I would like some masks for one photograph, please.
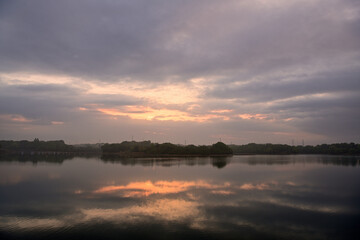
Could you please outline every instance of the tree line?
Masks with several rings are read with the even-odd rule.
[[[33,141],[23,140],[19,141],[5,140],[0,140],[0,145],[3,151],[10,152],[100,152],[100,147],[94,144],[78,145],[80,146],[74,145],[70,145],[66,144],[63,140],[45,141],[40,141],[37,137]]]
[[[22,141],[0,140],[0,152],[62,152],[85,153],[90,153],[117,154],[121,153],[131,155],[137,155],[141,156],[150,155],[196,155],[200,156],[219,155],[244,154],[313,154],[356,155],[360,155],[360,144],[347,143],[324,144],[313,146],[308,145],[306,146],[292,146],[284,144],[261,144],[251,143],[243,145],[227,145],[221,142],[210,145],[202,145],[198,146],[192,145],[181,145],[169,143],[153,143],[150,141],[143,141],[139,142],[133,141],[125,141],[120,143],[106,144],[93,144],[71,145],[66,144],[63,140],[47,141],[40,141],[37,137],[33,141],[21,140]]]
[[[338,155],[342,154],[347,155],[360,155],[360,144],[350,143],[320,144],[322,145],[310,146],[311,145],[303,146],[300,145],[296,146],[292,146],[284,144],[269,144],[271,143],[263,144],[250,143],[245,145],[228,145],[233,150],[234,154],[331,154]]]
[[[149,141],[136,142],[134,141],[125,141],[120,143],[106,144],[93,144],[71,145],[66,144],[63,140],[47,141],[40,141],[37,137],[33,141],[23,140],[19,141],[5,140],[0,140],[0,146],[2,146],[3,150],[10,153],[15,152],[29,153],[34,152],[54,152],[87,153],[91,153],[116,154],[126,156],[151,156],[174,155],[194,155],[198,156],[221,155],[231,155],[232,151],[228,146],[221,142],[209,146],[201,145],[203,146],[188,145],[184,146],[170,143],[153,143]]]
[[[163,144],[156,143],[152,143],[149,141],[136,142],[134,141],[125,141],[121,143],[108,144],[104,144],[101,148],[104,154],[126,154],[133,155],[137,153],[141,153],[144,155],[199,155],[203,156],[214,155],[232,155],[233,151],[228,146],[221,142],[218,142],[210,146],[203,145],[199,146],[191,145],[178,145],[170,143],[161,143]]]

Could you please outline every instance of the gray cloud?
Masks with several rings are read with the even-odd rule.
[[[141,100],[133,97],[117,94],[86,94],[82,92],[82,89],[73,88],[59,84],[37,84],[23,85],[12,85],[8,86],[4,85],[0,88],[0,114],[18,114],[30,119],[37,120],[33,122],[36,124],[50,123],[52,121],[71,121],[75,116],[84,120],[77,109],[83,107],[94,105],[105,108],[110,108],[116,106],[140,104]]]
[[[153,2],[143,1],[76,1],[34,1],[30,2],[8,1],[4,5],[0,17],[1,21],[0,30],[3,34],[0,40],[1,65],[3,70],[10,71],[28,70],[58,72],[104,79],[112,79],[120,77],[128,77],[143,80],[161,80],[173,75],[185,77],[242,72],[252,75],[300,64],[307,64],[315,59],[334,58],[341,54],[358,51],[360,45],[357,40],[359,32],[354,30],[359,23],[358,19],[347,20],[342,10],[350,9],[356,14],[358,10],[356,3],[332,0],[325,3],[321,1],[310,3],[297,2],[291,3],[281,3],[278,8],[263,4],[233,1],[222,2],[214,1],[157,1]]]
[[[331,71],[312,74],[307,74],[305,73],[298,76],[290,75],[280,76],[276,78],[274,77],[250,81],[238,86],[233,86],[230,82],[229,86],[219,86],[208,93],[208,97],[225,98],[235,98],[244,99],[249,102],[265,102],[312,94],[331,93],[350,91],[360,92],[360,73],[359,68],[355,69],[351,69],[336,71],[337,72]]]

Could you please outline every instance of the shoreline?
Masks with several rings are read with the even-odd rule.
[[[204,155],[198,154],[156,154],[137,152],[120,152],[116,153],[103,153],[102,152],[101,157],[110,157],[108,158],[115,157],[123,157],[140,158],[144,158],[163,157],[209,157],[230,157],[234,155],[235,154],[208,154]]]

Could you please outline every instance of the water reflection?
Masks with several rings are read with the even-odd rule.
[[[327,165],[355,166],[358,166],[360,163],[360,156],[348,156],[326,155],[269,155],[255,155],[251,156],[241,156],[242,160],[251,165],[276,165],[299,164],[304,164],[319,163]]]
[[[40,152],[38,153],[31,154],[27,153],[23,154],[19,153],[15,154],[0,154],[0,163],[3,162],[10,162],[27,163],[31,163],[35,165],[42,163],[58,164],[59,165],[63,164],[65,160],[66,161],[72,160],[77,157],[88,158],[98,157],[100,155],[98,154],[84,154],[84,153],[79,155],[71,153],[45,153]]]
[[[140,205],[133,206],[125,208],[109,209],[100,209],[96,208],[90,209],[82,209],[81,211],[84,215],[83,221],[87,222],[90,220],[97,219],[108,220],[118,222],[141,222],[150,217],[156,219],[160,221],[164,220],[169,221],[184,221],[186,220],[197,221],[202,218],[200,212],[198,208],[199,204],[197,202],[184,200],[185,199],[159,199],[157,200],[149,201],[144,204]]]
[[[35,165],[38,163],[46,163],[61,164],[65,161],[74,159],[72,155],[54,154],[32,154],[34,155],[28,154],[5,154],[7,155],[0,154],[0,162],[12,162],[27,163],[31,163]]]
[[[70,154],[18,154],[6,155],[0,154],[0,162],[8,162],[31,163],[35,165],[39,163],[49,163],[60,164],[78,157],[90,159],[95,158],[100,158],[104,163],[119,164],[126,166],[133,166],[138,165],[151,167],[158,166],[166,167],[186,165],[189,166],[202,166],[211,164],[213,166],[220,169],[223,168],[233,161],[237,163],[253,165],[277,165],[300,164],[308,164],[319,163],[327,165],[351,166],[355,167],[360,165],[360,156],[328,155],[239,155],[231,157],[183,157],[161,158],[126,158],[113,155],[85,154],[79,155],[81,156]]]
[[[214,167],[221,168],[225,167],[231,161],[232,157],[185,157],[181,158],[177,157],[171,158],[124,158],[115,156],[103,155],[100,159],[106,163],[117,163],[121,164],[125,166],[129,165],[134,166],[134,165],[151,166],[151,167],[156,166],[168,167],[175,166],[185,165],[192,166],[198,166],[212,164]]]
[[[94,193],[110,193],[117,192],[121,191],[121,194],[126,197],[139,197],[148,196],[154,194],[163,194],[178,193],[188,191],[193,188],[202,189],[217,189],[229,187],[231,183],[225,183],[221,185],[212,184],[208,182],[199,180],[201,181],[159,181],[152,183],[151,181],[139,182],[132,182],[126,185],[108,186],[102,187],[94,191]]]
[[[9,160],[0,162],[0,239],[105,239],[132,238],[213,239],[352,239],[359,234],[360,210],[360,167],[340,167],[349,165],[330,164],[327,162],[354,161],[350,157],[304,156],[237,156],[232,158],[218,159],[211,158],[135,159],[105,161],[98,158],[74,158],[59,165],[38,165],[35,169],[32,165],[14,164]],[[221,167],[225,161],[226,167],[220,170],[213,165],[219,164]],[[272,158],[275,164],[268,164]]]

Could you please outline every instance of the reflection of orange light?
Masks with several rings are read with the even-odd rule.
[[[234,194],[234,192],[233,191],[223,190],[214,190],[212,191],[211,192],[211,193],[221,195],[227,195]]]
[[[184,192],[190,190],[191,188],[206,189],[211,190],[211,194],[226,195],[235,194],[236,189],[247,190],[265,190],[270,188],[270,186],[277,185],[277,182],[260,183],[258,184],[246,183],[238,187],[232,187],[230,183],[226,182],[223,184],[214,184],[204,181],[200,180],[198,181],[160,181],[154,182],[150,181],[138,182],[131,182],[126,185],[112,185],[103,187],[98,189],[93,192],[97,194],[111,193],[120,191],[120,194],[124,197],[138,197],[149,196],[153,194],[168,194]]]
[[[189,190],[191,188],[196,188],[215,189],[229,187],[230,185],[228,182],[223,185],[216,185],[208,183],[204,181],[158,181],[153,183],[150,181],[145,182],[132,182],[127,185],[115,185],[103,187],[98,189],[93,192],[96,193],[110,193],[116,191],[122,190],[123,196],[128,197],[133,197],[148,196],[154,194],[162,194],[177,193]],[[216,194],[221,194],[220,192]]]
[[[181,111],[177,110],[165,109],[155,109],[150,107],[140,106],[126,106],[121,109],[109,109],[97,108],[98,111],[108,115],[115,116],[125,116],[129,117],[133,119],[152,120],[169,121],[185,121],[204,122],[213,119],[218,119],[229,120],[229,117],[214,114],[196,115],[192,115],[186,112]]]
[[[197,208],[199,204],[194,201],[188,201],[180,199],[159,199],[161,200],[151,201],[146,203],[138,206],[132,206],[123,208],[115,209],[84,209],[80,211],[84,214],[85,221],[88,221],[92,219],[102,219],[116,221],[122,221],[126,222],[133,221],[141,217],[145,216],[149,216],[162,219],[169,221],[177,221],[185,219],[200,220],[200,212]]]
[[[264,190],[269,188],[270,187],[266,184],[264,183],[253,185],[255,184],[248,183],[246,184],[242,184],[244,185],[240,186],[240,189],[245,190]]]
[[[291,186],[297,186],[297,184],[291,181],[289,181],[285,183],[288,185]]]

